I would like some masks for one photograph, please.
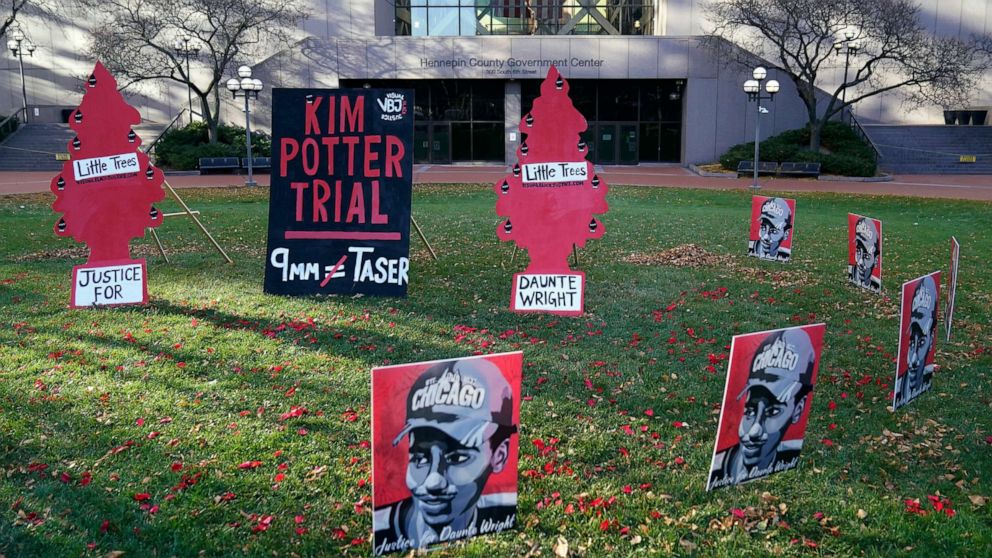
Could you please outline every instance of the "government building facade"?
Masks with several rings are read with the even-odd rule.
[[[294,44],[258,59],[239,61],[250,65],[266,85],[252,114],[253,128],[267,129],[271,118],[271,87],[403,87],[414,91],[415,159],[420,164],[512,163],[520,140],[518,127],[552,64],[569,80],[571,99],[588,122],[589,159],[598,164],[704,163],[714,161],[732,145],[753,140],[758,112],[741,88],[753,65],[772,66],[754,57],[750,66],[721,60],[707,44],[703,0],[310,0],[310,17],[299,26]],[[84,55],[89,31],[96,23],[80,20],[72,28],[37,19],[28,23],[38,50],[26,63],[27,88],[36,121],[57,121],[81,100],[81,81],[95,62]],[[991,3],[965,0],[925,0],[922,13],[934,33],[965,37],[992,27]],[[942,124],[942,107],[925,107],[908,113],[898,93],[870,98],[854,109],[860,123]],[[768,79],[777,79],[783,87],[760,118],[762,138],[806,124],[806,113],[789,78],[770,69]],[[143,87],[130,100],[148,121],[167,123],[187,104],[184,85],[161,83]],[[7,56],[0,86],[0,113],[21,107],[17,61]],[[223,91],[222,122],[243,123],[241,108]],[[844,59],[838,55],[835,66],[825,71],[827,87],[842,82]],[[976,95],[976,105],[992,105],[985,88]]]

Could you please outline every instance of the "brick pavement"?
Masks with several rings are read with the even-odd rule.
[[[761,179],[760,183],[767,190],[789,192],[806,192],[810,191],[959,199],[982,201],[992,201],[992,175],[898,175],[888,182],[870,182],[800,179]],[[685,168],[676,165],[598,166],[597,170],[610,185],[630,185],[654,187],[675,187],[738,190],[747,190],[751,183],[751,178],[702,177]],[[415,165],[414,183],[494,183],[508,172],[508,167],[493,165]],[[53,176],[52,172],[0,172],[0,195],[10,194],[46,192]],[[178,174],[165,177],[176,188],[199,187],[234,187],[243,185],[245,177],[241,175],[216,175]],[[258,174],[254,178],[260,185],[269,185],[269,174]]]

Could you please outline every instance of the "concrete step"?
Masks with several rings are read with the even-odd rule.
[[[863,128],[880,152],[879,166],[883,171],[900,174],[992,174],[992,126],[893,126],[871,125]],[[972,155],[976,157],[976,163],[960,163],[961,155]]]

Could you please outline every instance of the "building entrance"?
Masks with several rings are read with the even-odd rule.
[[[587,159],[595,164],[616,165],[631,165],[643,162],[681,162],[681,135],[684,80],[592,80],[574,79],[569,81],[570,88],[569,95],[577,110],[586,117],[588,129],[581,135],[588,147]],[[525,80],[521,86],[523,114],[528,111],[539,94],[540,80]]]
[[[414,163],[447,164],[451,163],[451,141],[450,123],[417,123],[414,128]]]
[[[596,164],[616,165],[614,164],[628,165],[637,164],[639,161],[637,124],[605,123],[600,122],[590,125],[589,130],[584,136],[590,148],[589,155],[589,160]],[[591,143],[588,138],[592,138]]]

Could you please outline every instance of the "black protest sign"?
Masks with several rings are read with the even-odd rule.
[[[411,215],[413,136],[412,92],[408,90],[376,89],[279,89],[273,89],[272,132],[272,168],[266,265],[264,287],[266,293],[291,295],[344,294],[406,296],[409,271],[409,230]]]

